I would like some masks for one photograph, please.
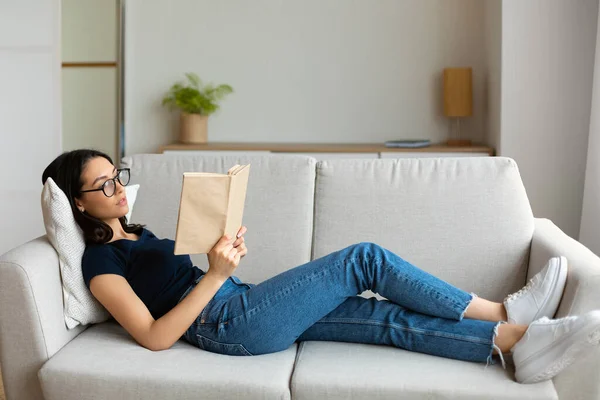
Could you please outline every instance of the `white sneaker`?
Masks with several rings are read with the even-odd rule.
[[[510,295],[505,298],[504,303],[508,318],[508,323],[527,325],[544,316],[552,318],[556,312],[566,283],[568,265],[566,257],[552,257],[540,272],[530,279],[526,286],[517,292]]]
[[[521,383],[535,383],[550,379],[556,375],[579,358],[587,353],[600,342],[600,310],[594,310],[580,317],[572,316],[554,320],[543,317],[531,324],[521,340],[511,349],[515,366],[516,380]]]

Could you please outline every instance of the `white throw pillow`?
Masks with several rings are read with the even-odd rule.
[[[42,191],[41,200],[44,223],[49,241],[58,253],[63,292],[64,317],[67,328],[71,329],[79,325],[84,325],[106,321],[110,316],[106,310],[93,296],[85,284],[82,273],[81,263],[85,248],[83,232],[76,222],[66,195],[51,178],[47,178]],[[127,218],[129,222],[139,185],[125,186],[129,207]]]
[[[126,218],[128,223],[131,223],[131,217],[133,209],[134,204],[137,198],[137,193],[140,186],[139,184],[134,184],[136,185],[130,185],[125,187],[127,200],[129,206],[129,210],[127,214],[126,213]]]

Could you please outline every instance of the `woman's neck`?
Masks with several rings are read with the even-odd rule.
[[[114,218],[114,219],[103,221],[106,223],[110,226],[113,231],[113,236],[111,240],[116,240],[126,238],[130,237],[129,236],[124,230],[118,218]]]

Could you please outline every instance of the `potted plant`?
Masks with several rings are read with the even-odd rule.
[[[207,143],[207,124],[208,116],[217,111],[220,107],[218,103],[224,96],[233,92],[232,86],[224,84],[217,86],[210,84],[203,85],[201,81],[197,75],[193,73],[186,73],[187,83],[179,82],[175,83],[163,99],[162,104],[167,106],[171,109],[176,108],[180,109],[180,142],[185,143]]]

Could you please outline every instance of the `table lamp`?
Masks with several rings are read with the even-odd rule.
[[[450,146],[470,146],[472,141],[461,138],[460,119],[472,115],[472,68],[445,68],[443,74],[444,115],[448,117],[452,118],[450,129],[450,137],[446,143]]]

